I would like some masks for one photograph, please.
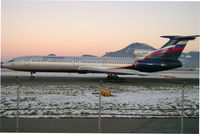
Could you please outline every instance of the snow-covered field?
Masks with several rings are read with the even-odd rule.
[[[2,117],[16,117],[16,91],[18,87],[20,90],[20,117],[36,118],[43,117],[53,117],[57,118],[62,117],[98,117],[98,97],[99,87],[97,86],[60,85],[39,86],[36,85],[32,86],[20,86],[22,87],[14,86],[1,86],[1,108],[0,112]],[[153,117],[176,117],[181,115],[181,87],[174,86],[170,87],[159,87],[161,86],[153,87],[131,86],[122,86],[107,85],[107,88],[110,89],[113,96],[109,97],[102,97],[102,117],[129,117],[127,118],[146,117],[148,118]],[[186,87],[188,86],[184,87],[185,93],[185,99],[184,104],[185,112],[185,117],[199,117],[199,86]]]
[[[38,84],[33,82],[32,84],[21,85],[11,84],[1,84],[1,90],[0,117],[16,117],[17,93],[17,87],[20,91],[20,105],[19,107],[20,117],[29,118],[54,118],[77,117],[98,117],[99,99],[99,93],[98,95],[100,89],[99,84],[89,83],[85,83],[57,84],[53,83],[48,85]],[[185,92],[184,105],[184,117],[199,117],[199,85],[185,85],[184,87],[180,84],[172,84],[145,85],[138,85],[122,83],[121,84],[111,83],[103,83],[103,87],[111,90],[112,96],[108,97],[102,96],[102,117],[121,118],[160,118],[181,117],[181,105],[182,98],[181,96],[183,87]],[[96,74],[82,75],[76,74],[54,73],[38,73],[37,76],[48,76],[53,75],[59,77],[59,76],[74,77],[95,77],[95,76],[104,78],[106,76],[103,74]],[[1,75],[25,76],[29,76],[31,74],[27,72],[19,72],[7,70],[2,70]]]

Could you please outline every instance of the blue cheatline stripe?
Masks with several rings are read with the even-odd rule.
[[[187,45],[185,44],[177,44],[176,47],[185,47]]]

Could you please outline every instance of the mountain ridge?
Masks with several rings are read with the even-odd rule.
[[[113,52],[106,52],[106,54],[101,57],[132,57],[133,55],[133,51],[134,49],[138,49],[153,50],[157,50],[151,46],[148,45],[148,44],[136,42],[134,43],[132,43],[124,48],[120,50]]]

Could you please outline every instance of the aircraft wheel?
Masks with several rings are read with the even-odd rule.
[[[30,76],[30,80],[34,80],[36,78],[34,76]]]
[[[109,74],[107,77],[108,80],[111,80],[112,78]]]
[[[119,79],[120,78],[116,75],[112,76],[114,75],[108,75],[107,78],[109,80],[114,80],[114,81]]]
[[[114,76],[114,80],[118,80],[120,78],[118,76]]]

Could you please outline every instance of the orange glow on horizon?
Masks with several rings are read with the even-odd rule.
[[[145,43],[154,47],[155,48],[159,48],[167,42],[167,39],[160,38],[161,35],[191,35],[199,33],[198,7],[194,2],[189,4],[182,2],[183,3],[157,2],[153,2],[149,5],[144,2],[86,2],[77,1],[75,2],[69,1],[42,1],[44,2],[36,1],[30,1],[20,0],[22,1],[2,0],[2,27],[1,58],[3,62],[15,57],[31,55],[47,55],[51,53],[61,56],[80,56],[86,54],[102,56],[107,52],[111,52],[119,50],[134,42]],[[189,42],[184,51],[186,52],[191,51],[199,51],[199,38],[194,41],[189,41]],[[174,20],[173,23],[169,20]]]

